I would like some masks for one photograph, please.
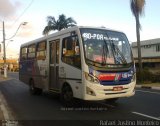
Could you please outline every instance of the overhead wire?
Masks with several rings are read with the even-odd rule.
[[[18,18],[17,16],[17,18],[11,26],[12,28],[14,26],[17,21],[21,18],[30,7],[34,1],[35,0],[31,0],[31,1],[28,5],[20,15]],[[1,30],[0,29],[0,31],[1,31]],[[16,30],[16,32],[17,32],[17,31]]]
[[[31,1],[21,14],[14,22],[12,25],[13,26],[25,13],[30,7],[32,4],[34,0],[31,0]]]
[[[18,18],[17,16],[17,18],[11,26],[12,28],[14,26],[17,21],[21,18],[30,7],[34,1],[35,0],[31,0],[31,1],[28,5],[20,15]]]

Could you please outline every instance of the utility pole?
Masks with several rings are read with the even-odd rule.
[[[7,69],[6,58],[6,54],[5,41],[5,25],[3,20],[3,49],[4,53],[3,57],[4,63],[4,77],[7,78]]]
[[[16,33],[11,37],[7,39],[5,37],[5,25],[3,20],[3,48],[4,54],[3,52],[4,56],[3,54],[4,66],[4,77],[7,78],[7,69],[6,56],[6,49],[5,40],[9,40],[16,36],[17,33],[21,25],[26,25],[27,23],[28,22],[23,22],[21,23],[16,31]]]

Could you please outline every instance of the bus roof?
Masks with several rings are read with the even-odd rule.
[[[118,31],[116,30],[110,29],[103,27],[99,27],[85,26],[76,26],[72,27],[59,31],[46,36],[33,40],[25,43],[20,46],[23,47],[24,47],[35,43],[44,41],[53,37],[65,34],[76,30],[80,28],[88,28],[99,29],[113,31],[117,32],[121,32],[124,33],[122,31]]]

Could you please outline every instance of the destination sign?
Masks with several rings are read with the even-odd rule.
[[[108,37],[108,36],[103,34],[89,33],[83,33],[82,35],[84,39],[85,40],[89,39],[90,41],[90,39],[101,40],[108,40],[119,41],[119,38],[114,38],[116,37],[111,38],[113,37]]]

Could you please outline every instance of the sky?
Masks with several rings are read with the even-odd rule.
[[[23,21],[28,23],[24,26],[21,25],[15,37],[10,40],[6,41],[7,58],[17,58],[19,54],[19,49],[21,44],[38,38],[43,36],[42,32],[44,28],[47,24],[47,16],[53,16],[57,19],[60,14],[64,14],[68,17],[72,17],[76,21],[78,26],[94,26],[99,27],[103,26],[107,28],[123,31],[127,36],[130,42],[130,43],[136,41],[135,19],[130,9],[130,0],[0,0],[0,25],[4,20],[5,25],[5,29],[6,39],[9,38],[15,34],[17,29]],[[142,27],[141,32],[141,40],[145,40],[149,39],[160,38],[160,20],[159,11],[160,0],[146,0],[145,11],[144,15],[140,18],[140,22]],[[2,30],[2,24],[0,27],[0,42],[3,41]],[[0,58],[2,57],[3,53],[0,53]]]

